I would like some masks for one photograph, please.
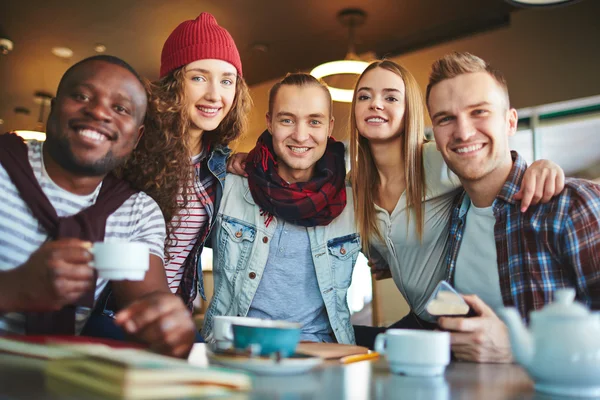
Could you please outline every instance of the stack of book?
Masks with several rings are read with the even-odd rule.
[[[101,344],[85,344],[81,343],[67,344],[59,342],[55,344],[37,344],[0,338],[0,352],[18,354],[28,357],[42,358],[46,359],[45,372],[48,389],[54,392],[63,392],[116,397],[128,399],[146,399],[173,398],[222,395],[230,396],[238,392],[249,390],[251,386],[251,377],[245,373],[222,368],[194,366],[185,361],[155,354],[145,350],[133,348],[116,348]]]

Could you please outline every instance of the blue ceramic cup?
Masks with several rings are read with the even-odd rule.
[[[247,325],[232,323],[233,336],[233,344],[236,349],[245,350],[249,348],[255,349],[261,356],[267,356],[280,351],[281,357],[288,357],[294,354],[301,335],[301,324],[284,321],[264,320],[257,324],[255,323]]]

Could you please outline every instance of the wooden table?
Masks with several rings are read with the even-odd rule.
[[[293,376],[256,376],[253,381],[253,391],[234,398],[247,399],[379,399],[434,400],[451,399],[484,399],[488,400],[503,399],[551,399],[551,397],[534,392],[532,382],[518,365],[454,363],[449,366],[444,376],[433,378],[417,378],[393,375],[388,370],[383,359],[377,361],[364,361],[346,365],[340,365],[335,362],[329,362],[309,373]],[[95,398],[87,394],[75,396],[61,395],[46,392],[44,387],[43,362],[0,354],[0,400],[27,399],[68,399]],[[194,354],[194,364],[201,364],[205,362],[204,348],[200,347]]]

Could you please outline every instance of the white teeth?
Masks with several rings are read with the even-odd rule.
[[[467,153],[479,150],[480,149],[483,147],[483,144],[476,144],[470,146],[459,148],[455,150],[458,153]]]
[[[210,108],[198,106],[196,108],[201,111],[205,113],[211,114],[215,114],[218,112],[219,108]]]
[[[103,141],[107,140],[107,137],[100,133],[94,130],[88,129],[82,129],[77,132],[81,135],[96,141]]]
[[[297,153],[304,153],[308,151],[310,149],[307,147],[295,147],[289,146],[292,152]]]
[[[382,118],[369,118],[368,117],[367,122],[380,123],[382,123],[386,121]]]

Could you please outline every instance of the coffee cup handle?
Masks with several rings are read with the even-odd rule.
[[[374,345],[374,349],[377,353],[381,354],[385,354],[386,346],[386,335],[385,333],[381,333],[376,336],[376,339]]]

